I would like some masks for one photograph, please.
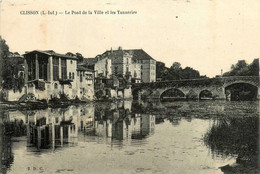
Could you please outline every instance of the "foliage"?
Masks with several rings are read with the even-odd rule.
[[[3,65],[3,73],[2,71],[3,79],[3,88],[8,89],[18,90],[21,91],[24,85],[24,79],[23,74],[19,74],[19,71],[24,69],[23,68],[22,63],[23,65],[23,58],[12,57],[8,57],[3,60],[4,67]]]
[[[83,57],[81,53],[76,53],[76,56],[79,62],[82,62],[84,57]]]
[[[194,68],[188,67],[182,68],[180,63],[178,62],[174,62],[170,68],[165,67],[165,64],[161,62],[157,62],[156,64],[156,68],[157,72],[156,73],[156,77],[161,79],[162,81],[167,80],[174,80],[189,79],[193,79],[205,77],[207,76],[200,76],[200,75],[199,71],[192,69]]]
[[[13,89],[14,91],[18,90],[21,92],[22,89],[24,85],[24,79],[23,74],[19,74],[19,71],[23,69],[23,58],[17,52],[13,53],[9,52],[9,48],[5,40],[1,38],[1,35],[0,38],[0,71],[1,69],[0,76],[0,85],[5,89]]]
[[[6,59],[9,53],[9,49],[8,45],[7,45],[5,40],[0,36],[0,88],[2,87],[3,73],[4,69],[2,69],[6,66],[3,65],[4,59]]]
[[[230,71],[223,74],[223,76],[259,76],[259,59],[254,59],[252,63],[251,64],[247,64],[245,60],[239,60],[234,66],[234,63],[231,67],[231,69]]]
[[[257,154],[258,148],[258,130],[258,117],[229,118],[224,117],[221,119],[219,119],[213,122],[213,124],[206,134],[204,136],[204,141],[205,145],[209,147],[214,154],[226,156],[231,155],[237,155],[237,163],[246,163],[250,165],[257,166],[258,152]]]

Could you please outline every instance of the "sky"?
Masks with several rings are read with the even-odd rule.
[[[199,71],[201,75],[206,75],[210,77],[221,74],[221,69],[225,72],[230,70],[231,65],[244,58],[249,64],[256,58],[260,58],[260,1],[256,0],[153,0],[119,0],[57,0],[11,1],[5,0],[1,2],[0,25],[0,33],[10,47],[10,51],[22,54],[26,51],[39,50],[53,50],[58,53],[75,52],[81,53],[85,57],[93,57],[106,51],[111,49],[116,49],[120,46],[124,49],[142,49],[156,60],[164,62],[169,67],[175,62],[180,62],[183,67],[189,66]],[[54,11],[64,13],[59,15],[23,15],[24,11]],[[134,11],[138,14],[105,14],[106,11],[113,11],[117,12],[117,10],[124,11]],[[94,14],[94,10],[102,10],[104,14]],[[85,11],[93,11],[92,15],[88,14],[82,14]],[[73,11],[81,11],[81,14],[71,14]],[[70,14],[65,14],[65,11],[70,12]]]

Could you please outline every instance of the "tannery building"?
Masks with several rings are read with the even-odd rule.
[[[59,98],[60,95],[64,94],[70,99],[74,99],[77,97],[80,99],[93,99],[94,91],[94,71],[81,67],[77,65],[77,57],[70,55],[58,54],[51,50],[45,51],[34,50],[34,51],[24,53],[25,85],[25,94],[34,94],[36,99],[46,99],[48,100],[55,97]]]

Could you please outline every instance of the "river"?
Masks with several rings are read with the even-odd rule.
[[[112,174],[154,173],[173,174],[195,173],[200,174],[243,173],[258,173],[259,129],[259,102],[199,101],[184,101],[164,103],[158,102],[147,102],[119,101],[114,103],[108,102],[103,102],[75,105],[64,108],[50,108],[43,110],[17,110],[1,111],[0,131],[1,161],[0,173],[16,174],[25,173],[67,173]]]

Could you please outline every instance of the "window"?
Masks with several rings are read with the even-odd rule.
[[[115,70],[115,75],[119,74],[118,73],[118,67],[116,65]]]
[[[74,72],[72,72],[72,79],[74,79]]]
[[[59,118],[57,117],[55,117],[55,122],[58,123],[59,122]]]
[[[34,59],[31,57],[30,56],[28,60],[27,58],[28,70],[28,80],[34,80],[35,78],[35,66],[36,68],[35,63],[35,59]]]
[[[72,78],[71,73],[70,71],[69,73],[69,79],[71,79]]]
[[[39,57],[38,59],[39,67],[39,79],[47,80],[47,67],[48,59]]]
[[[80,74],[80,82],[84,81],[83,80],[83,77],[81,72]]]
[[[66,59],[61,59],[61,78],[63,79],[67,79],[67,68]]]
[[[57,83],[55,83],[54,86],[55,89],[59,88],[58,87]]]
[[[141,64],[141,69],[143,69],[143,66]]]
[[[73,64],[73,61],[71,59],[70,63]]]
[[[59,58],[54,58],[53,61],[53,80],[58,80],[59,78]]]

